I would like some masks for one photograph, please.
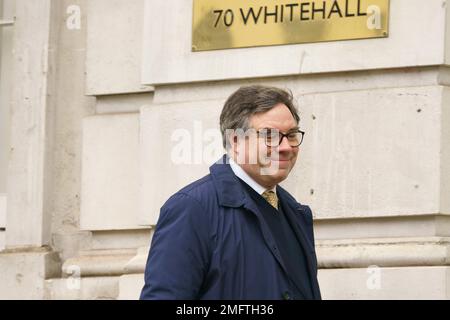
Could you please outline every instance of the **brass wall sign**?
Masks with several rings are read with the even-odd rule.
[[[388,37],[389,0],[275,0],[194,0],[193,14],[192,51],[198,51],[233,48],[276,45],[342,40],[371,38]]]

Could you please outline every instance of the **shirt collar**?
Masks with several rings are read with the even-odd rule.
[[[241,166],[236,163],[230,156],[229,159],[229,163],[232,170],[236,176],[242,180],[247,184],[259,194],[262,195],[267,189],[262,186],[259,184],[244,171]],[[276,192],[276,186],[269,190]]]

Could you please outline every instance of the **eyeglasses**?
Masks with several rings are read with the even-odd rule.
[[[263,138],[267,147],[276,147],[280,145],[284,137],[287,137],[288,143],[291,147],[298,147],[302,143],[304,136],[305,132],[299,130],[291,131],[285,134],[281,133],[278,129],[265,128],[257,131],[259,137]]]

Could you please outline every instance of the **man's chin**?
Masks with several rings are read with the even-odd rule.
[[[276,178],[281,181],[280,182],[284,180],[288,177],[290,170],[288,169],[279,169],[275,176],[275,178]]]
[[[274,161],[274,160],[269,163],[271,164],[264,166],[260,166],[263,168],[274,173],[281,170],[282,171],[284,171],[288,173],[291,171],[292,166],[291,162],[287,161]]]

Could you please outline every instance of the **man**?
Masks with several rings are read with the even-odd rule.
[[[296,161],[304,133],[299,128],[299,117],[293,103],[292,94],[280,89],[262,86],[250,86],[241,88],[229,97],[225,104],[220,117],[220,124],[223,140],[227,153],[220,162],[210,166],[210,174],[177,192],[162,207],[149,253],[141,299],[321,299],[317,279],[317,263],[315,254],[312,215],[309,207],[300,204],[278,184],[287,178]]]

